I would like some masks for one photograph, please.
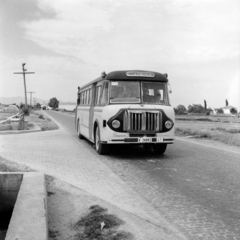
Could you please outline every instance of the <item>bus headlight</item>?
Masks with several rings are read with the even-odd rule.
[[[169,121],[169,120],[165,122],[165,127],[168,129],[170,129],[172,126],[173,125],[171,121]]]
[[[112,123],[112,127],[115,128],[119,128],[120,126],[120,121],[118,120],[114,120]]]

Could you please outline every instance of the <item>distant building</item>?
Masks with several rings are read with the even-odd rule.
[[[41,107],[41,109],[46,110],[46,107],[48,107],[44,104],[42,104]]]
[[[232,114],[232,113],[234,110],[237,114],[237,108],[233,106],[229,105],[229,106],[222,107],[224,114]]]
[[[220,114],[218,113],[222,114],[231,115],[234,110],[235,110],[236,114],[237,112],[237,108],[233,106],[229,105],[230,106],[226,106],[219,108],[217,108],[213,109],[212,115],[213,114]],[[218,111],[221,111],[222,109],[222,113]]]

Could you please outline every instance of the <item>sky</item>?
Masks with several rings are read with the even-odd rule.
[[[216,108],[225,106],[225,100],[240,110],[240,0],[92,0],[0,0],[0,97],[9,97],[24,96],[23,75],[13,73],[22,71],[22,63],[26,63],[25,67],[28,71],[36,73],[26,75],[27,92],[35,92],[32,97],[47,100],[55,97],[61,101],[69,101],[76,102],[77,94],[77,88],[100,76],[101,72],[109,72],[119,70],[143,70],[167,73],[171,85],[172,93],[170,97],[172,106],[176,107],[181,104],[187,107],[193,104],[200,104],[204,107],[204,99],[207,103],[207,107]]]

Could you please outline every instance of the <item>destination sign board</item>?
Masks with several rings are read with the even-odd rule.
[[[151,72],[128,72],[127,71],[126,76],[131,77],[155,77],[155,74]]]

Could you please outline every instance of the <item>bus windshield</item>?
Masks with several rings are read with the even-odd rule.
[[[169,105],[167,90],[167,85],[166,83],[156,82],[142,82],[142,102],[148,104],[160,104]]]
[[[136,81],[111,81],[110,98],[110,103],[140,103],[140,82]]]
[[[141,103],[139,102],[146,104],[161,104],[168,105],[168,102],[167,87],[166,83],[158,82],[153,82],[147,81],[149,82],[131,81],[111,81],[110,88],[110,103]]]

